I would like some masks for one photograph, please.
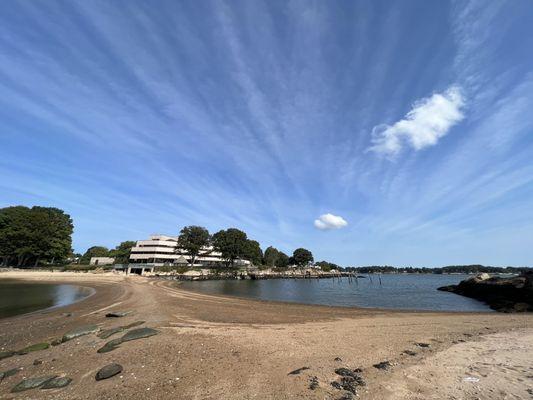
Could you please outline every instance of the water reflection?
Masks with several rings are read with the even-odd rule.
[[[42,284],[10,282],[5,281],[0,283],[0,318],[22,314],[48,308],[65,306],[71,304],[84,298],[91,294],[93,290],[89,288],[80,287],[72,285]]]

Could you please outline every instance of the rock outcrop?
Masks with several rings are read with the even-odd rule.
[[[450,292],[469,297],[485,302],[493,309],[502,312],[520,312],[533,311],[533,272],[527,272],[522,275],[508,278],[500,277],[492,277],[485,273],[476,276],[465,280],[456,285],[445,286],[437,289]]]

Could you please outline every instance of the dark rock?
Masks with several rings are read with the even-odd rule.
[[[27,354],[31,352],[44,350],[49,348],[50,347],[49,343],[39,343],[27,347],[23,349],[18,351],[17,353],[21,355]]]
[[[384,361],[373,365],[374,368],[382,370],[389,370],[392,366],[392,364],[388,361]]]
[[[2,351],[4,352],[0,352],[0,360],[11,357],[17,354],[17,352],[13,351]]]
[[[72,381],[72,379],[67,377],[57,377],[47,381],[42,387],[41,385],[41,389],[51,389],[62,388],[68,386]]]
[[[306,370],[308,370],[311,368],[307,367],[301,367],[301,368],[294,370],[288,373],[288,375],[297,375]]]
[[[43,364],[43,361],[39,359],[37,359],[33,361],[33,365],[35,366]]]
[[[447,291],[482,301],[488,304],[491,308],[501,312],[520,312],[533,311],[533,272],[530,271],[514,277],[492,277],[486,273],[464,280],[457,285],[445,286],[437,290]]]
[[[156,330],[151,328],[138,328],[140,329],[135,329],[128,332],[122,337],[122,341],[124,342],[138,339],[145,338],[155,335],[156,335],[160,332]]]
[[[118,374],[123,371],[123,367],[119,364],[113,363],[108,365],[107,365],[100,369],[97,373],[95,377],[96,380],[99,381],[105,379],[107,379]]]
[[[120,332],[124,331],[124,328],[122,327],[116,327],[118,328],[113,328],[102,331],[97,335],[99,338],[106,339],[115,334]]]
[[[339,357],[337,357],[333,360],[337,362],[342,362],[342,359]]]
[[[61,344],[62,342],[62,340],[60,339],[54,339],[50,344],[53,346],[57,346]]]
[[[19,367],[20,368],[14,368],[9,370],[3,371],[5,372],[0,372],[0,382],[4,379],[15,375],[21,371],[23,369]]]
[[[405,350],[403,353],[410,356],[416,356],[417,354],[417,353],[411,350]]]
[[[355,373],[351,370],[347,368],[341,367],[343,368],[337,368],[335,371],[336,374],[342,376],[353,376],[354,374]]]
[[[99,331],[99,327],[96,325],[88,325],[86,326],[82,326],[72,330],[68,332],[63,335],[62,342],[64,342],[86,335]]]
[[[57,376],[53,375],[51,376],[44,376],[25,379],[20,382],[10,391],[13,393],[19,392],[40,387],[41,386],[50,380],[55,378]]]
[[[429,348],[431,345],[427,343],[416,343],[416,346],[423,348]]]
[[[108,342],[101,348],[97,350],[97,353],[106,353],[114,350],[122,343],[122,339],[120,338],[116,338],[118,339],[114,339]]]
[[[105,317],[110,318],[118,318],[126,316],[132,312],[130,311],[126,312],[111,312],[106,314]]]
[[[310,378],[310,380],[309,389],[314,390],[318,388],[319,386],[319,382],[317,377],[315,376],[314,376]]]

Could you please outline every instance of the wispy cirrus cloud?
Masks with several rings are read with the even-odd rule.
[[[314,225],[317,229],[324,230],[340,229],[348,225],[347,221],[343,218],[341,216],[337,216],[330,213],[327,213],[322,215],[314,221]]]
[[[372,131],[372,145],[369,150],[385,155],[396,156],[407,145],[416,150],[420,150],[426,147],[435,145],[439,139],[446,135],[452,127],[464,118],[462,110],[465,104],[465,100],[460,87],[454,85],[442,93],[436,93],[429,97],[418,100],[404,118],[391,125],[383,124],[374,127]]]

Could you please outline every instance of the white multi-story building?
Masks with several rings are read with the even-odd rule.
[[[152,235],[150,239],[137,241],[135,247],[131,248],[130,259],[130,263],[141,264],[147,264],[152,266],[179,265],[190,265],[191,259],[190,255],[185,251],[178,248],[177,237],[161,235]],[[225,261],[221,256],[221,253],[214,251],[212,246],[201,250],[199,255],[195,259],[194,267],[214,267],[222,265]],[[246,260],[236,260],[234,263],[240,266],[247,266],[251,263]]]

